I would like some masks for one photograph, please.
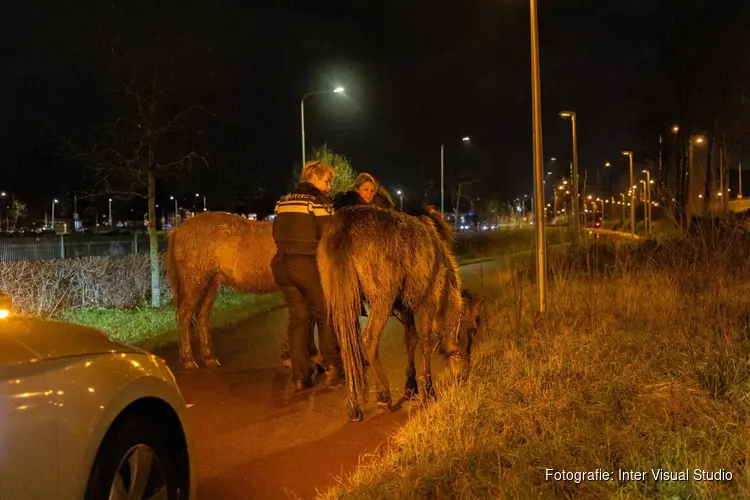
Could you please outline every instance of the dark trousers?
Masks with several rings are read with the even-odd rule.
[[[324,301],[315,255],[287,254],[279,251],[272,261],[271,266],[274,278],[284,296],[289,312],[289,321],[288,330],[290,357],[292,364],[292,373],[294,380],[301,380],[311,376],[311,367],[312,321],[318,325],[319,347],[325,367],[341,364],[338,343],[331,325]]]

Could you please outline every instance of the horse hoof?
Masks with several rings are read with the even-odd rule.
[[[348,418],[350,422],[355,422],[362,421],[363,419],[363,413],[360,407],[358,406],[354,406],[356,407],[350,407],[348,411]]]
[[[206,368],[219,368],[222,366],[218,360],[214,357],[205,360],[204,364]]]
[[[195,370],[199,368],[198,364],[193,360],[188,361],[182,362],[182,368],[185,370]]]
[[[409,378],[407,381],[405,386],[404,395],[407,399],[412,399],[418,395],[419,391],[418,384],[415,379]]]
[[[389,410],[387,411],[392,411],[392,402],[390,392],[383,391],[385,392],[379,392],[377,396],[377,406],[382,409]]]

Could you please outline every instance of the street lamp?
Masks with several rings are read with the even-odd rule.
[[[206,197],[204,194],[203,199],[203,210],[204,212],[207,211],[206,204]],[[196,193],[195,195],[196,197],[200,197],[199,193]]]
[[[403,197],[401,189],[396,192],[400,199],[400,210],[403,211]]]
[[[55,230],[55,205],[56,203],[57,205],[58,201],[57,199],[53,199],[52,203],[51,222],[51,226],[54,233]]]
[[[651,193],[651,185],[652,181],[650,177],[650,172],[647,168],[641,171],[646,174],[647,178],[646,183],[646,200],[647,204],[645,210],[647,210],[647,224],[646,228],[649,235],[652,233],[652,216]]]
[[[538,31],[537,6],[538,0],[530,0],[530,25],[532,101],[534,162],[535,227],[536,245],[536,274],[539,308],[539,313],[544,314],[546,310],[547,266],[547,257],[544,209],[543,162],[542,131],[541,96]]]
[[[177,226],[178,210],[178,201],[176,197],[174,196],[170,196],[170,200],[174,200],[174,214],[175,212],[174,221],[174,225]]]
[[[301,127],[302,149],[302,168],[304,168],[306,159],[306,152],[305,129],[304,106],[304,102],[306,98],[313,95],[333,93],[339,94],[344,92],[344,88],[339,86],[331,90],[318,91],[309,93],[304,95],[301,100]]]
[[[578,165],[577,142],[576,112],[571,111],[562,111],[558,114],[564,119],[570,118],[572,125],[573,161],[573,171],[572,175],[573,193],[574,241],[578,242],[580,227],[580,222],[578,196]]]
[[[112,198],[109,198],[108,203],[109,211],[108,222],[110,226],[110,228],[113,228],[112,211]]]
[[[444,212],[444,144],[441,144],[441,214],[445,213]],[[470,143],[470,137],[465,136],[462,138],[462,142],[466,143]]]
[[[623,150],[622,154],[629,157],[629,174],[631,190],[630,195],[631,200],[630,207],[631,207],[630,214],[631,233],[635,236],[635,195],[634,186],[633,163],[633,152],[628,150]]]

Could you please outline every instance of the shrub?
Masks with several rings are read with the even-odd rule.
[[[148,255],[132,254],[118,257],[101,256],[43,261],[27,261],[5,262],[0,268],[0,289],[12,296],[15,310],[43,315],[54,315],[72,309],[93,307],[122,308],[138,306],[150,300],[151,292],[150,264]],[[163,300],[172,299],[166,277],[164,261],[162,257],[161,288]]]

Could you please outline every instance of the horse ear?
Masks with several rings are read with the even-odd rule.
[[[481,294],[476,294],[472,299],[472,314],[474,318],[480,315],[481,308],[487,298]]]

